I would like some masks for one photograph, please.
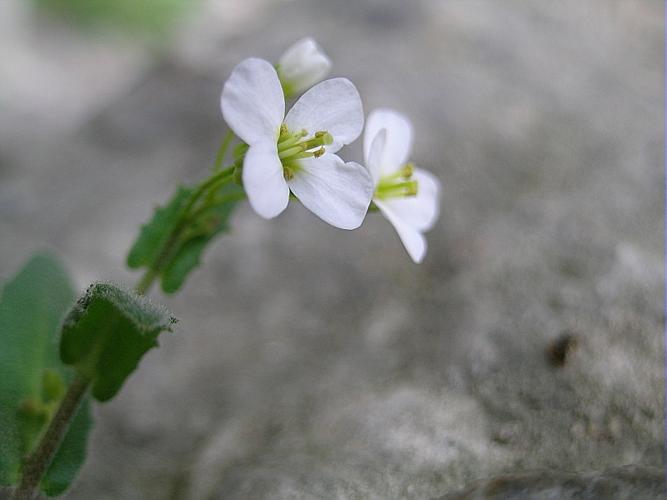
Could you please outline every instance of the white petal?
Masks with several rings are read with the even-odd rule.
[[[282,165],[278,156],[276,143],[272,141],[251,145],[245,156],[242,175],[244,188],[248,196],[249,201],[254,210],[262,217],[269,219],[279,215],[287,206],[289,199],[289,188],[284,178]]]
[[[381,169],[380,165],[382,153],[384,149],[386,141],[386,129],[380,129],[372,140],[366,160],[366,165],[369,170],[375,186],[377,186],[381,176]]]
[[[418,190],[416,196],[404,198],[399,198],[384,200],[384,204],[390,208],[392,212],[398,216],[407,224],[422,232],[430,230],[436,222],[439,215],[439,203],[441,188],[440,180],[427,171],[415,167],[413,177],[418,183]]]
[[[235,67],[230,77],[225,84],[221,96],[221,107],[224,119],[237,136],[247,144],[252,144],[269,140],[276,140],[279,133],[279,129],[284,117],[285,107],[283,91],[277,74],[273,66],[265,60],[255,58],[251,58],[243,61]]]
[[[327,223],[342,229],[354,229],[360,226],[365,216],[372,197],[373,189],[372,180],[367,170],[362,166],[353,162],[345,163],[335,154],[326,154],[319,158],[310,158],[299,161],[300,168],[288,183],[290,188],[304,206],[310,210]]]
[[[413,139],[413,129],[409,120],[402,114],[388,108],[379,108],[370,113],[367,120],[364,138],[364,153],[366,161],[368,160],[373,139],[382,128],[387,129],[387,136],[384,149],[381,155],[380,164],[381,172],[386,175],[393,173],[409,161]]]
[[[279,61],[279,75],[284,87],[288,88],[292,94],[299,93],[304,91],[323,79],[330,71],[332,63],[316,42],[312,38],[308,37],[298,41],[284,52]]]
[[[415,263],[421,263],[426,254],[427,248],[427,243],[425,237],[415,228],[403,220],[388,206],[383,201],[373,200],[384,215],[394,227],[409,255]]]
[[[301,96],[286,116],[285,121],[291,131],[305,129],[310,135],[318,131],[328,131],[333,137],[334,143],[326,148],[328,152],[335,153],[344,145],[349,144],[358,138],[363,128],[364,117],[361,99],[355,86],[348,80],[344,78],[333,78],[320,83],[313,87]]]

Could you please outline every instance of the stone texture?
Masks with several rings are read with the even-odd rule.
[[[68,112],[68,99],[56,100],[40,115],[0,114],[0,130],[15,130],[0,139],[0,277],[10,276],[28,253],[46,246],[63,256],[82,288],[94,279],[137,280],[123,266],[126,251],[154,204],[166,199],[176,182],[203,177],[224,130],[218,107],[220,85],[235,63],[251,54],[273,59],[299,35],[314,34],[335,60],[335,74],[349,76],[359,87],[367,109],[386,104],[410,114],[417,130],[414,161],[438,174],[445,186],[440,223],[429,236],[430,252],[423,266],[413,266],[387,222],[373,215],[358,232],[335,231],[295,204],[276,221],[262,221],[244,205],[233,218],[234,232],[213,246],[180,295],[167,298],[155,293],[181,320],[179,330],[146,358],[116,400],[98,407],[87,463],[67,499],[438,498],[486,478],[538,469],[551,471],[542,481],[519,480],[543,495],[554,484],[562,498],[586,498],[587,486],[636,484],[637,498],[656,487],[655,473],[619,476],[613,468],[633,464],[639,472],[664,467],[663,302],[663,7],[661,2],[501,2],[255,0],[251,2],[210,2],[180,30],[173,49],[152,64],[131,66],[103,109],[75,115],[87,120],[73,132],[56,130],[53,114]]]
[[[617,499],[648,500],[665,497],[665,471],[659,468],[628,466],[630,467],[614,468],[600,473],[574,474],[547,470],[537,471],[533,474],[509,475],[496,478],[481,483],[464,491],[443,496],[438,500],[450,500],[525,499],[542,500],[568,498],[581,498],[603,500],[612,498]]]

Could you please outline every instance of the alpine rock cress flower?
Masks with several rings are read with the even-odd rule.
[[[343,145],[349,144],[358,138],[363,128],[363,111],[360,97],[354,85],[345,78],[333,78],[320,83],[304,93],[285,116],[285,98],[277,72],[270,63],[261,59],[251,58],[243,61],[235,68],[224,86],[221,97],[222,113],[227,123],[237,136],[249,146],[243,161],[242,179],[250,204],[260,216],[269,219],[279,215],[287,207],[291,191],[303,205],[327,223],[342,229],[355,229],[362,223],[373,195],[373,181],[365,168],[354,162],[346,163],[335,154]]]
[[[418,264],[424,259],[427,249],[427,243],[423,234],[434,226],[439,214],[440,181],[430,173],[409,163],[413,137],[412,125],[405,116],[391,109],[381,108],[373,111],[368,117],[364,137],[364,158],[373,180],[374,186],[373,202],[394,227],[412,260]]]

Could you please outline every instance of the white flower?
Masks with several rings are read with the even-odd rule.
[[[227,123],[239,138],[249,145],[243,164],[242,180],[251,205],[258,214],[266,218],[272,218],[280,214],[288,204],[290,191],[310,210],[329,224],[345,229],[354,229],[362,223],[373,193],[373,183],[367,170],[359,164],[344,162],[334,153],[357,138],[363,129],[363,110],[359,94],[351,82],[343,78],[330,79],[320,83],[301,96],[286,116],[284,96],[276,70],[268,61],[252,58],[239,63],[225,84],[221,96],[222,113]]]
[[[288,97],[304,91],[324,79],[331,69],[332,62],[312,38],[308,37],[298,41],[286,50],[279,60],[277,67],[278,74],[285,93]]]
[[[375,187],[373,202],[394,227],[413,261],[420,264],[427,251],[427,243],[423,234],[434,226],[439,214],[439,200],[441,188],[439,180],[431,174],[408,163],[412,145],[413,133],[411,123],[401,113],[388,109],[376,109],[368,116],[364,137],[364,155],[366,164],[370,171]]]

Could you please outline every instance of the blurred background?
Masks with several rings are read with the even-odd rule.
[[[654,491],[664,465],[663,76],[664,3],[658,0],[624,1],[255,0],[0,0],[0,279],[10,278],[34,250],[50,249],[64,260],[81,288],[98,279],[134,284],[140,276],[125,269],[125,256],[141,225],[179,182],[205,177],[225,128],[219,109],[220,88],[235,64],[249,55],[275,61],[285,48],[304,35],[314,35],[334,61],[334,76],[347,76],[359,86],[367,112],[377,106],[392,106],[412,117],[416,131],[414,162],[437,173],[444,185],[441,220],[429,235],[430,252],[422,266],[413,265],[388,222],[374,214],[354,233],[333,229],[295,203],[275,221],[260,220],[245,203],[234,216],[232,233],[217,241],[178,297],[152,293],[181,319],[178,330],[148,355],[114,402],[96,406],[88,460],[67,499],[466,498],[461,488],[484,489],[486,478],[509,473],[505,488],[544,493],[548,476],[562,499],[578,481],[606,485],[637,499]],[[348,159],[359,159],[359,146],[347,150]]]

